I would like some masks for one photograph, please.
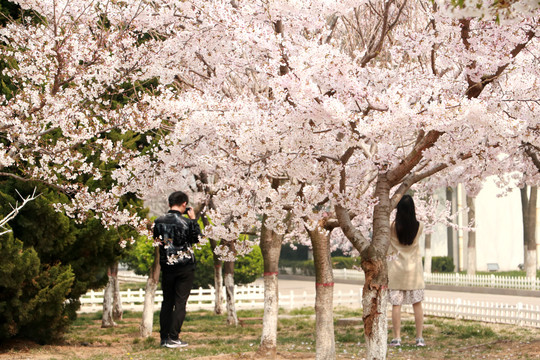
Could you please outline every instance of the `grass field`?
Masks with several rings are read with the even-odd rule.
[[[226,315],[217,316],[210,312],[201,311],[188,313],[181,338],[191,344],[185,349],[171,349],[161,348],[159,342],[158,311],[154,319],[154,332],[151,338],[143,339],[138,336],[138,329],[141,313],[126,312],[115,328],[101,329],[101,313],[81,315],[71,327],[63,340],[56,344],[42,346],[26,341],[14,341],[2,345],[0,359],[171,359],[203,359],[207,360],[256,359],[255,352],[259,344],[262,326],[262,310],[237,312],[242,324],[237,327],[226,326]],[[402,329],[404,346],[398,349],[389,349],[388,359],[540,359],[540,329],[481,323],[426,317],[424,334],[428,347],[417,349],[414,345],[414,323],[410,315],[404,314]],[[315,359],[315,321],[313,308],[292,311],[281,311],[278,332],[278,359]],[[365,345],[360,310],[341,309],[335,311],[335,335],[337,359],[362,359],[365,355]]]

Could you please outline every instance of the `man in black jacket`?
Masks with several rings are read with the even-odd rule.
[[[192,245],[199,242],[200,228],[195,218],[195,214],[192,208],[187,207],[188,197],[185,193],[179,191],[171,193],[168,200],[170,209],[167,213],[154,221],[154,238],[159,241],[160,264],[162,275],[162,284],[163,298],[160,315],[160,328],[161,346],[171,348],[183,347],[189,345],[178,338],[186,313],[186,304],[193,285],[195,266],[195,260]],[[187,214],[189,219],[182,215]]]

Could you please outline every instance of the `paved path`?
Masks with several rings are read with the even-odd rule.
[[[490,302],[503,303],[513,305],[519,303],[540,306],[540,293],[536,296],[518,296],[494,294],[451,291],[432,290],[426,289],[426,297],[449,298],[461,298],[462,300]],[[294,280],[280,277],[278,287],[280,293],[287,294],[292,290],[296,293],[304,291],[308,294],[315,293],[315,284],[312,279],[300,280]],[[334,289],[335,294],[337,291],[348,292],[351,290],[358,291],[363,285],[335,282]],[[255,281],[258,284],[263,284],[262,278]]]

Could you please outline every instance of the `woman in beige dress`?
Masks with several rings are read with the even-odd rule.
[[[401,335],[400,331],[401,321],[401,305],[406,304],[412,304],[413,308],[416,328],[416,346],[426,346],[422,335],[423,325],[423,316],[422,301],[424,297],[424,286],[422,259],[419,244],[419,239],[422,232],[423,226],[416,218],[414,202],[411,196],[405,194],[398,204],[395,221],[391,225],[391,236],[388,254],[389,300],[393,306],[392,311],[393,339],[388,346],[401,346]]]

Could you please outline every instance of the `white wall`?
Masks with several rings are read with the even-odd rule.
[[[476,199],[476,219],[477,271],[487,271],[487,263],[498,263],[500,270],[518,270],[518,265],[524,263],[522,216],[520,192],[517,187],[505,196],[499,196],[502,192],[495,184],[494,179],[488,179]],[[447,256],[447,236],[446,227],[439,225],[432,236],[432,256]],[[465,232],[460,243],[461,251],[461,270],[466,269],[466,259],[467,235]],[[537,229],[537,254],[539,259],[538,263],[540,266],[540,229]],[[445,199],[445,190],[441,189],[436,195],[442,203]],[[537,215],[537,223],[540,228],[540,202],[539,200]],[[466,206],[464,195],[458,200],[462,208]],[[467,221],[465,217],[459,219],[462,223]]]
[[[493,181],[488,180],[479,194],[476,199],[477,257],[477,269],[482,271],[487,270],[486,263],[498,263],[501,270],[518,270],[518,265],[524,263],[523,228],[520,189],[515,189],[507,195],[503,197],[496,196],[501,193]]]

